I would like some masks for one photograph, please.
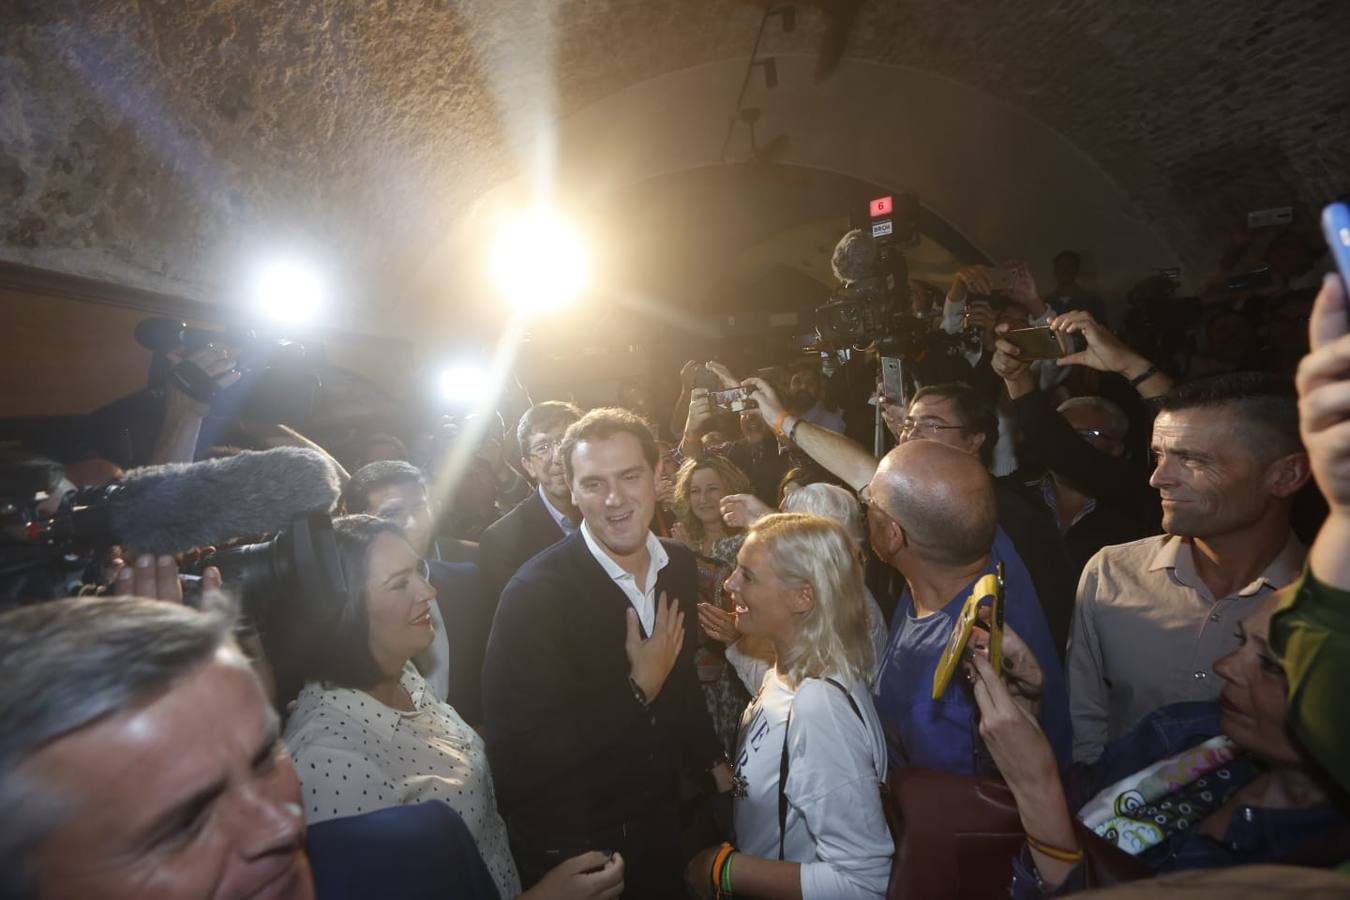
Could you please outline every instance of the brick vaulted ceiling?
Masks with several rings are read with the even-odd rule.
[[[298,241],[338,266],[363,298],[389,290],[491,191],[528,168],[532,133],[635,85],[695,66],[746,57],[765,5],[729,0],[122,0],[0,0],[0,258],[210,299],[226,294],[232,267],[260,247]],[[833,59],[906,67],[967,85],[1043,123],[1095,162],[1156,234],[1188,267],[1209,267],[1244,210],[1292,203],[1308,218],[1322,201],[1350,186],[1350,92],[1345,85],[1345,49],[1350,40],[1350,3],[1345,0],[1178,0],[1168,3],[1091,0],[820,0],[798,3],[796,31],[766,30],[765,52],[813,58],[826,78]],[[708,99],[730,112],[730,95]]]

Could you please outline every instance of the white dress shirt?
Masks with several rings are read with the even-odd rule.
[[[568,518],[566,514],[556,508],[541,487],[537,489],[546,510],[561,530],[565,536],[571,534],[577,530],[577,526]]]
[[[645,580],[645,591],[639,588],[635,577],[614,561],[593,536],[587,524],[583,521],[581,530],[588,549],[612,580],[621,588],[638,615],[646,636],[650,636],[654,627],[656,612],[656,585],[659,572],[669,563],[669,557],[659,539],[648,530],[646,544],[650,559]]]

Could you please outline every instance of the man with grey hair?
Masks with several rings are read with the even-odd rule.
[[[1038,721],[1062,763],[1067,763],[1071,744],[1067,695],[1055,648],[1033,583],[1007,536],[997,529],[992,479],[977,457],[945,444],[926,440],[901,443],[884,458],[863,493],[872,546],[880,558],[899,570],[907,582],[893,618],[887,649],[880,662],[874,690],[875,707],[887,731],[892,765],[921,767],[968,775],[994,771],[987,754],[977,741],[977,708],[964,684],[952,683],[938,700],[931,697],[934,673],[965,601],[978,580],[1005,565],[1005,622],[1020,636],[1037,659],[1044,674]]]
[[[0,615],[0,830],[0,900],[79,897],[83,900],[238,900],[253,898],[344,900],[377,896],[440,898],[451,883],[458,898],[497,898],[497,891],[466,826],[449,806],[438,802],[396,807],[304,828],[299,781],[257,677],[230,634],[231,616],[155,600],[101,597],[60,600],[19,608]],[[623,863],[592,852],[560,865],[530,898],[615,896],[622,889]]]
[[[228,618],[168,603],[127,598],[67,599],[18,609],[0,617],[0,806],[7,811],[0,826],[0,897],[243,897],[257,895],[309,899],[314,893],[304,835],[299,782],[280,741],[278,723],[249,664],[230,637]]]

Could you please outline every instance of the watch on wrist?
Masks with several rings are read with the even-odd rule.
[[[634,697],[643,708],[650,707],[650,701],[647,697],[644,691],[634,678],[630,675],[627,680]]]

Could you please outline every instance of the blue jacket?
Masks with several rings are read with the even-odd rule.
[[[307,827],[306,844],[318,900],[363,900],[380,897],[396,897],[402,900],[498,900],[499,894],[470,833],[458,814],[445,803],[434,802],[392,807],[357,816],[333,819]]]

